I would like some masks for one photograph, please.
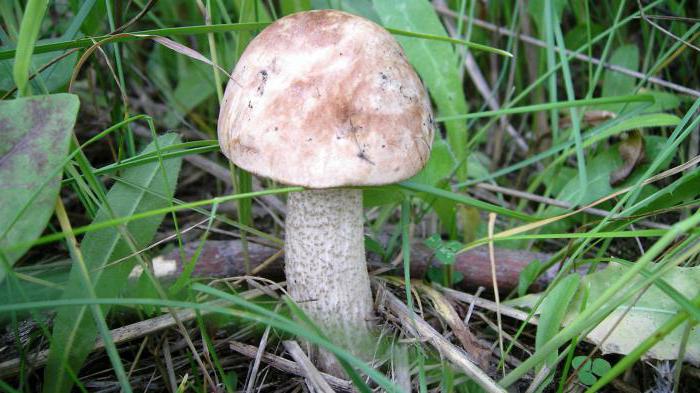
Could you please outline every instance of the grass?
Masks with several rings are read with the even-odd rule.
[[[690,2],[562,2],[551,0],[521,2],[344,0],[115,2],[50,2],[27,0],[0,4],[0,128],[9,142],[0,147],[0,292],[7,301],[0,304],[0,389],[8,391],[91,391],[100,389],[206,391],[217,385],[228,393],[247,388],[300,390],[304,379],[263,365],[251,376],[252,359],[228,350],[228,341],[242,341],[283,357],[282,340],[299,337],[335,353],[357,390],[472,392],[491,391],[658,390],[667,378],[673,391],[691,391],[697,384],[700,339],[697,334],[700,233],[698,147],[700,136],[700,87],[696,46],[700,24]],[[431,94],[438,130],[429,164],[421,175],[395,185],[364,189],[366,244],[377,283],[407,303],[413,321],[403,320],[379,301],[377,350],[371,362],[357,358],[308,320],[270,274],[282,263],[260,249],[278,251],[283,244],[285,194],[301,190],[256,177],[229,164],[218,149],[216,121],[226,77],[250,40],[273,21],[295,10],[335,7],[375,20],[397,38]],[[432,279],[457,291],[472,292],[476,273],[464,261],[491,243],[496,249],[496,265],[510,263],[516,286],[498,272],[499,299],[495,308],[458,301],[438,284],[428,297],[410,281]],[[490,379],[474,382],[460,361],[443,359],[438,345],[411,335],[417,318],[426,319],[453,346],[466,350],[473,361],[480,348],[463,347],[462,330],[453,330],[450,315],[469,318],[467,331],[483,344],[504,347],[489,354],[483,370]],[[582,357],[610,363],[597,375],[579,379]],[[161,278],[157,260],[180,259],[180,277]],[[212,262],[233,261],[241,266],[233,278],[207,269]],[[238,248],[235,258],[220,256],[216,247],[226,241]],[[65,103],[72,99],[61,93],[73,93],[81,105],[77,116]],[[158,331],[138,332],[158,320],[170,322]],[[426,256],[420,245],[435,233],[431,253]],[[621,168],[627,172],[620,183],[611,184],[610,177]],[[428,260],[433,266],[417,277],[415,267]],[[514,253],[521,262],[497,257],[504,249]],[[496,214],[494,233],[489,236],[487,215]],[[491,287],[480,294],[484,301],[495,298]],[[586,213],[592,206],[607,213],[603,217]],[[116,334],[121,327],[133,327],[125,337]],[[39,135],[34,144],[26,141],[32,130]],[[484,21],[500,28],[495,32],[484,28]],[[93,351],[95,338],[105,351]]]

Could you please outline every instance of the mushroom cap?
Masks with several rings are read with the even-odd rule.
[[[375,185],[395,183],[416,174],[428,160],[435,127],[428,94],[400,46],[386,30],[369,20],[343,12],[331,10],[319,10],[293,14],[277,20],[252,40],[236,65],[226,89],[218,120],[218,135],[222,151],[232,162],[250,172],[285,184],[316,188]]]

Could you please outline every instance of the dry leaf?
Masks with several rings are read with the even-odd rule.
[[[616,117],[616,114],[612,112],[604,110],[590,110],[592,111],[587,111],[583,114],[582,123],[590,125],[595,126]],[[571,126],[571,119],[570,115],[564,115],[559,121],[559,128],[567,128]]]
[[[644,159],[644,140],[639,130],[635,130],[628,133],[626,138],[620,144],[618,149],[624,164],[611,173],[610,178],[610,184],[614,186],[618,185],[622,182],[627,179],[632,172]]]

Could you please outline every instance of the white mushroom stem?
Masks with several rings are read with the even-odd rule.
[[[360,344],[369,338],[373,306],[365,256],[361,191],[356,189],[328,189],[297,192],[289,194],[286,224],[285,271],[289,293],[310,318],[317,323],[334,342],[362,357],[364,350]],[[337,365],[331,355],[320,351],[320,368],[337,374]]]

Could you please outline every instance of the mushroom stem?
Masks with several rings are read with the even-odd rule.
[[[368,342],[373,314],[373,306],[365,256],[363,229],[362,192],[357,189],[325,189],[289,193],[286,222],[285,269],[288,292],[309,317],[321,327],[326,335],[335,342],[359,356],[365,357],[368,349],[358,343]],[[336,374],[342,373],[333,356],[321,350],[318,359],[321,368],[328,372]]]

